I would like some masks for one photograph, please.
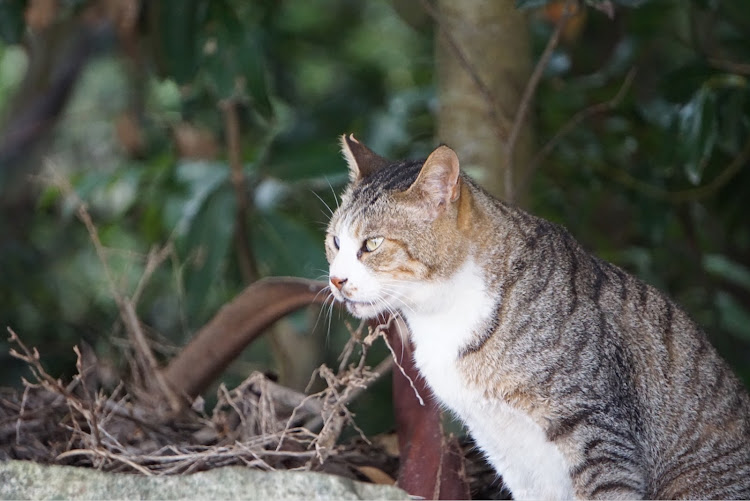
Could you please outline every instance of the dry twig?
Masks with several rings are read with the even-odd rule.
[[[506,200],[513,201],[517,191],[514,186],[513,172],[514,168],[514,154],[517,143],[532,101],[544,71],[548,64],[554,50],[557,46],[561,35],[569,20],[580,7],[576,0],[567,0],[564,7],[564,13],[557,22],[553,31],[525,87],[507,140],[505,153],[506,157],[504,183]]]
[[[118,290],[109,265],[105,249],[99,237],[98,230],[91,217],[85,204],[77,195],[67,179],[57,175],[54,166],[50,165],[52,171],[55,178],[55,183],[62,192],[73,200],[77,207],[77,216],[84,224],[100,261],[112,296],[120,311],[120,316],[130,335],[135,349],[138,366],[145,374],[143,381],[147,383],[154,382],[155,388],[166,400],[174,411],[179,410],[182,402],[179,396],[173,391],[160,371],[155,356],[151,350],[136,313],[133,301]],[[136,291],[140,295],[141,283]]]
[[[21,404],[4,405],[0,400],[0,418],[5,409],[12,409],[12,416],[0,421],[0,425],[8,420],[16,435],[15,448],[27,448],[33,442],[38,460],[97,467],[109,471],[127,471],[150,475],[179,474],[233,464],[241,464],[268,470],[322,468],[327,459],[338,454],[338,440],[344,426],[350,425],[357,429],[347,405],[370,384],[388,370],[391,361],[385,361],[372,371],[364,362],[368,347],[360,343],[359,358],[353,356],[354,351],[343,357],[347,364],[344,370],[335,373],[325,366],[320,367],[317,374],[328,386],[314,395],[303,395],[270,381],[259,373],[254,373],[235,389],[220,388],[217,403],[210,417],[187,412],[178,421],[154,422],[150,417],[154,411],[147,401],[129,402],[123,386],[119,385],[109,396],[88,387],[86,372],[96,367],[85,366],[79,350],[78,373],[67,386],[47,373],[42,365],[38,351],[25,345],[13,330],[9,329],[11,343],[15,346],[11,354],[28,364],[36,383],[27,383]],[[317,415],[321,420],[321,430],[317,433],[306,427],[295,425],[296,416],[306,420]],[[64,448],[46,446],[45,443],[64,443]]]

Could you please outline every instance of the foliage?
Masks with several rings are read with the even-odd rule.
[[[8,186],[25,185],[23,224],[6,220],[2,231],[13,236],[0,255],[6,275],[0,294],[4,321],[38,342],[71,347],[81,336],[101,348],[121,327],[109,325],[115,309],[84,228],[73,216],[70,197],[48,180],[50,170],[69,178],[78,196],[90,205],[121,289],[131,293],[142,275],[149,249],[171,239],[176,250],[170,265],[162,266],[151,280],[138,308],[143,321],[171,341],[181,344],[223,304],[246,286],[234,241],[238,198],[231,177],[227,122],[222,106],[235,105],[241,133],[241,168],[246,180],[243,194],[251,203],[242,221],[249,236],[249,252],[261,275],[324,276],[326,267],[321,241],[329,210],[346,177],[338,151],[337,134],[357,131],[380,149],[400,155],[414,146],[409,139],[418,134],[425,151],[432,131],[427,108],[430,98],[429,39],[413,31],[383,1],[363,9],[330,0],[322,10],[273,2],[179,1],[151,3],[145,13],[148,49],[133,59],[118,50],[89,64],[42,160],[28,163],[19,178],[40,170],[44,179],[34,184],[10,178]],[[390,33],[375,52],[368,49],[383,29]],[[10,43],[4,53],[3,63],[19,51]],[[134,64],[154,68],[148,73],[133,71]],[[56,370],[70,365],[70,356]]]
[[[325,276],[321,233],[347,175],[338,154],[337,135],[352,131],[385,157],[424,156],[434,145],[433,29],[428,14],[402,1],[245,2],[238,0],[167,0],[150,3],[107,53],[87,65],[59,122],[39,155],[30,154],[24,166],[0,173],[3,213],[0,223],[0,318],[30,342],[62,357],[53,372],[72,371],[72,345],[84,339],[111,358],[111,339],[122,335],[105,277],[83,225],[76,219],[72,197],[51,180],[53,175],[67,178],[95,218],[118,288],[132,294],[143,275],[149,250],[173,242],[173,255],[154,272],[137,305],[141,320],[166,340],[179,344],[250,281],[242,262],[249,257],[259,275]],[[658,0],[640,1],[592,1],[575,15],[554,51],[535,99],[535,119],[540,155],[528,169],[531,191],[529,210],[566,225],[590,249],[667,291],[693,314],[746,379],[750,379],[750,234],[745,203],[750,190],[748,69],[750,16],[742,0]],[[11,123],[15,92],[22,96],[26,53],[34,62],[47,60],[37,51],[44,38],[22,30],[25,2],[3,2],[0,11],[0,110]],[[528,9],[538,56],[559,20],[559,1],[516,1]],[[55,26],[61,38],[72,37],[93,2],[61,2]],[[252,350],[238,371],[274,369],[267,353]],[[18,379],[9,359],[1,357],[4,383]],[[241,135],[239,146],[231,146],[233,113]],[[294,320],[309,334],[314,317]],[[247,245],[237,244],[238,224],[246,229]],[[330,340],[317,339],[319,345],[339,343],[335,330]],[[244,183],[238,184],[232,172],[239,167]]]
[[[608,102],[626,85],[621,101],[591,114],[562,139],[533,180],[535,204],[540,214],[562,223],[600,255],[632,271],[666,291],[689,310],[745,378],[750,377],[748,358],[750,288],[744,279],[750,270],[750,227],[746,216],[747,196],[750,185],[750,136],[749,69],[750,41],[745,34],[750,18],[739,0],[718,2],[650,1],[633,10],[619,9],[611,22],[599,12],[589,11],[586,26],[558,48],[538,97],[538,127],[543,139],[552,137],[570,117]],[[626,86],[633,71],[632,86]]]

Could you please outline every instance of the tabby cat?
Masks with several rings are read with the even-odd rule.
[[[613,498],[750,498],[750,397],[695,323],[662,293],[618,268],[587,253],[565,229],[494,199],[461,172],[456,152],[442,145],[423,161],[389,162],[350,136],[342,136],[342,148],[352,179],[331,219],[326,242],[331,293],[356,317],[369,318],[397,310],[409,326],[416,365],[439,400],[460,418],[516,499]]]

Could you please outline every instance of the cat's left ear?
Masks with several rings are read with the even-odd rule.
[[[350,181],[355,182],[360,180],[375,171],[388,165],[389,161],[375,153],[357,140],[353,134],[348,135],[344,134],[341,138],[341,143],[342,153],[348,164]]]
[[[425,161],[417,178],[408,191],[417,194],[425,200],[436,215],[438,211],[446,207],[451,203],[457,201],[460,193],[459,176],[459,161],[455,151],[443,144],[432,152]]]

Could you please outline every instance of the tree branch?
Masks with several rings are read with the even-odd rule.
[[[637,72],[636,68],[631,68],[626,75],[624,80],[617,92],[612,98],[604,102],[597,103],[579,111],[568,120],[539,151],[532,159],[527,168],[522,180],[519,184],[519,188],[523,189],[530,181],[534,173],[564,137],[568,134],[580,123],[591,116],[609,111],[616,108],[619,105],[629,89]]]
[[[158,369],[158,363],[148,344],[147,339],[137,316],[133,302],[130,298],[120,293],[117,287],[109,265],[105,249],[99,236],[98,230],[91,217],[84,203],[78,196],[68,181],[55,173],[52,168],[58,188],[64,193],[74,199],[77,206],[77,216],[86,228],[99,260],[101,262],[111,295],[118,307],[121,319],[131,338],[141,369],[145,371],[145,381],[155,383],[155,387],[163,396],[172,409],[177,410],[181,404],[180,399],[173,391]]]
[[[323,292],[327,284],[299,278],[274,277],[259,280],[248,287],[233,300],[225,305],[193,338],[163,371],[164,378],[178,394],[192,399],[205,389],[252,340],[271,324],[288,313],[307,305],[324,303],[329,297]]]
[[[708,60],[709,64],[715,68],[734,73],[743,75],[750,76],[750,64],[744,63],[740,63],[732,61],[716,58],[709,58]]]
[[[514,165],[513,158],[518,139],[534,96],[544,71],[554,50],[557,46],[561,35],[568,21],[576,12],[579,7],[576,0],[567,0],[564,9],[564,13],[557,22],[555,28],[532,73],[522,95],[508,138],[506,146],[505,179],[504,185],[506,200],[513,202],[516,191],[513,185],[514,181],[513,176]],[[576,5],[575,10],[572,5]]]
[[[730,161],[720,174],[707,184],[699,187],[675,191],[664,190],[636,178],[625,171],[612,169],[605,170],[606,174],[623,185],[653,198],[673,203],[682,203],[701,199],[710,196],[733,178],[750,160],[750,137],[748,137],[741,152]]]
[[[250,209],[247,200],[248,194],[241,156],[241,138],[237,105],[236,101],[229,99],[219,103],[224,114],[226,131],[226,138],[228,158],[231,171],[231,181],[235,191],[237,208],[236,212],[234,240],[238,262],[244,281],[249,284],[258,279],[258,273],[253,253],[250,244],[250,237],[247,230]]]

